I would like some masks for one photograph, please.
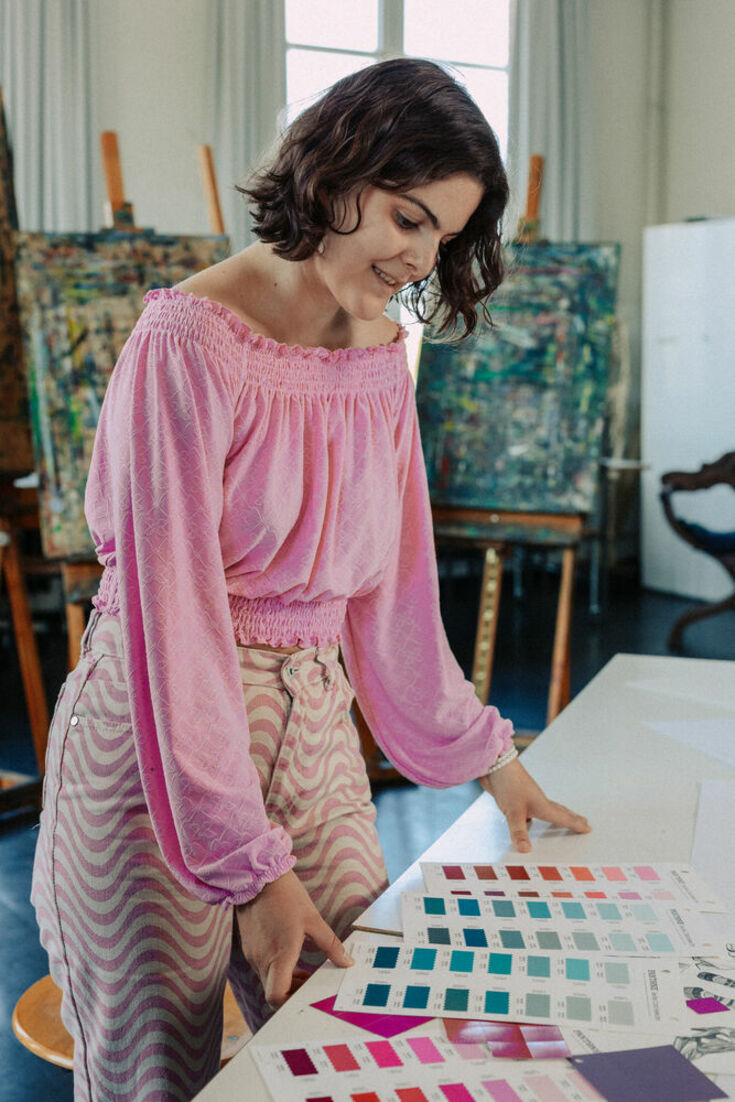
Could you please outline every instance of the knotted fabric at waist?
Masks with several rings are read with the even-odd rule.
[[[328,689],[337,681],[345,678],[339,662],[339,646],[335,643],[302,649],[287,656],[281,653],[242,646],[237,648],[241,677],[243,685],[276,688],[285,687],[292,697],[304,688],[320,682]],[[348,685],[347,691],[351,699],[352,695]]]

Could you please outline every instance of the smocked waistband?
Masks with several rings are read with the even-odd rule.
[[[236,642],[242,646],[255,646],[262,644],[273,646],[292,646],[309,647],[340,642],[342,626],[346,615],[346,599],[341,598],[324,601],[296,601],[286,602],[277,597],[251,598],[229,594],[229,606]],[[116,615],[120,610],[117,570],[109,565],[103,573],[98,592],[92,603],[98,611]]]
[[[243,646],[262,644],[273,646],[295,646],[308,647],[340,642],[340,634],[346,613],[346,599],[305,602],[294,601],[286,603],[277,598],[258,598],[252,599],[229,594],[230,610],[237,643]]]

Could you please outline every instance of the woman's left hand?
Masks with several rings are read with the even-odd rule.
[[[507,820],[512,843],[519,852],[528,852],[532,848],[528,833],[528,823],[533,817],[579,833],[588,833],[592,829],[586,818],[549,799],[517,758],[499,770],[479,778],[479,783],[494,799]]]

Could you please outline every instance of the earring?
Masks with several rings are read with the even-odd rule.
[[[319,243],[316,250],[320,256],[324,255],[325,249],[325,243],[323,238]]]

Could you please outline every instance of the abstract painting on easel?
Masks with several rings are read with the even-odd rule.
[[[84,492],[98,418],[107,383],[119,353],[139,315],[144,294],[153,287],[171,285],[229,255],[228,238],[221,236],[198,237],[109,232],[98,234],[19,234],[17,240],[17,276],[36,462],[40,475],[39,501],[43,550],[47,558],[88,559],[93,556],[93,546],[84,515]]]
[[[611,356],[619,251],[618,244],[535,244],[511,247],[506,253],[507,277],[489,304],[494,325],[481,324],[473,335],[460,345],[424,342],[419,369],[417,399],[432,501],[437,505],[543,513],[588,513],[593,508],[603,435],[608,368]]]
[[[14,267],[14,234],[18,226],[12,167],[12,159],[0,88],[0,471],[5,473],[24,474],[32,469],[33,461],[30,436],[27,392],[23,366],[23,356]]]

